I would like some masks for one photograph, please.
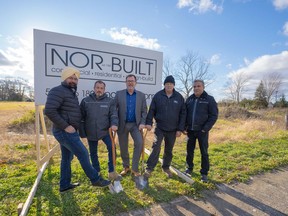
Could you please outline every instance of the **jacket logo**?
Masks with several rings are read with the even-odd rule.
[[[101,108],[108,108],[108,105],[100,105]]]
[[[176,104],[178,104],[178,101],[176,100],[172,101]]]

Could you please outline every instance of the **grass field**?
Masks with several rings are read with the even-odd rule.
[[[118,194],[111,194],[108,189],[100,189],[91,186],[77,159],[74,159],[72,164],[73,180],[81,182],[81,186],[70,192],[60,194],[58,190],[60,156],[59,152],[54,156],[43,176],[28,215],[112,215],[134,209],[146,207],[158,202],[167,202],[182,195],[197,197],[201,196],[201,191],[205,189],[213,189],[216,183],[229,183],[248,180],[250,176],[288,165],[288,133],[284,128],[284,116],[287,110],[257,110],[258,117],[249,119],[241,118],[225,119],[222,114],[210,134],[210,145],[209,149],[211,164],[211,170],[209,174],[210,182],[206,184],[200,182],[200,159],[199,148],[196,149],[195,162],[195,169],[193,175],[195,183],[191,186],[176,176],[170,179],[166,178],[159,164],[149,181],[149,188],[143,191],[136,190],[135,185],[130,176],[124,177],[121,183],[125,191]],[[12,132],[7,129],[9,124],[17,118],[34,109],[34,103],[6,103],[0,102],[1,129],[0,154],[0,215],[17,215],[17,205],[26,200],[37,175],[36,170],[36,163],[35,140],[34,134],[18,133]],[[182,135],[176,142],[174,149],[173,165],[180,170],[185,171],[186,138]],[[107,176],[107,151],[104,144],[100,144],[99,149],[102,176]],[[153,133],[149,132],[146,139],[147,148],[151,148]],[[121,160],[119,156],[119,150],[117,150],[117,171],[121,172]],[[54,146],[56,143],[52,136],[49,140]],[[46,150],[44,144],[42,144],[42,155]],[[221,108],[219,112],[224,112]]]

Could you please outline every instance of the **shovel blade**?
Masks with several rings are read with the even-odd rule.
[[[111,183],[109,186],[110,191],[112,194],[121,192],[122,190],[123,192],[123,188],[120,182],[121,181],[114,181],[114,183]]]
[[[139,177],[135,177],[135,181],[136,187],[140,190],[142,190],[148,187],[149,185],[148,180],[149,179],[143,176],[137,176]]]

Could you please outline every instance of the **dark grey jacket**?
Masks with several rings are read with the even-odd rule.
[[[83,99],[80,104],[82,116],[82,120],[81,124],[83,124],[83,129],[81,125],[80,136],[83,137],[87,137],[88,140],[96,141],[101,139],[105,136],[109,134],[109,127],[113,125],[118,127],[118,118],[116,108],[113,99],[109,98],[105,93],[101,97],[97,98],[95,93],[91,93],[91,94]],[[81,130],[84,129],[84,131]]]
[[[117,91],[114,100],[116,107],[118,113],[119,123],[118,133],[122,133],[124,131],[126,122],[126,117],[127,105],[126,100],[127,88],[123,90]],[[136,107],[135,111],[136,123],[138,127],[141,123],[145,125],[145,121],[147,114],[147,105],[146,101],[145,94],[140,91],[136,90],[135,89],[136,95]]]
[[[46,103],[45,108],[45,114],[53,123],[53,127],[58,128],[63,130],[70,125],[71,125],[77,130],[79,127],[81,120],[81,113],[78,98],[76,95],[76,89],[71,88],[64,82],[62,82],[61,85],[55,87],[50,90],[48,94]]]
[[[203,130],[207,132],[211,129],[217,120],[218,116],[218,108],[215,99],[204,91],[200,96],[198,99],[194,94],[187,98],[186,103],[187,112],[186,125],[186,129],[189,130],[198,131]]]
[[[148,125],[152,125],[153,119],[154,117],[158,128],[165,131],[184,131],[185,128],[186,112],[185,104],[184,99],[180,93],[174,90],[172,96],[168,98],[166,94],[164,89],[155,94],[151,102],[150,106],[146,120],[146,124]]]

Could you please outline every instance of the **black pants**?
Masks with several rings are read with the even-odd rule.
[[[195,131],[188,131],[187,151],[186,159],[187,167],[189,170],[193,170],[194,165],[193,161],[194,157],[194,152],[196,144],[196,140],[198,140],[199,145],[201,154],[201,168],[200,173],[205,175],[209,174],[208,173],[210,165],[209,164],[208,145],[208,138],[209,132]]]
[[[165,144],[164,148],[163,161],[162,168],[165,169],[169,169],[172,159],[173,155],[172,152],[176,138],[176,131],[169,132],[158,129],[160,128],[155,128],[154,137],[154,143],[153,141],[152,151],[147,161],[147,169],[152,170],[154,169],[158,162],[161,149],[161,144],[164,137],[164,144]]]

